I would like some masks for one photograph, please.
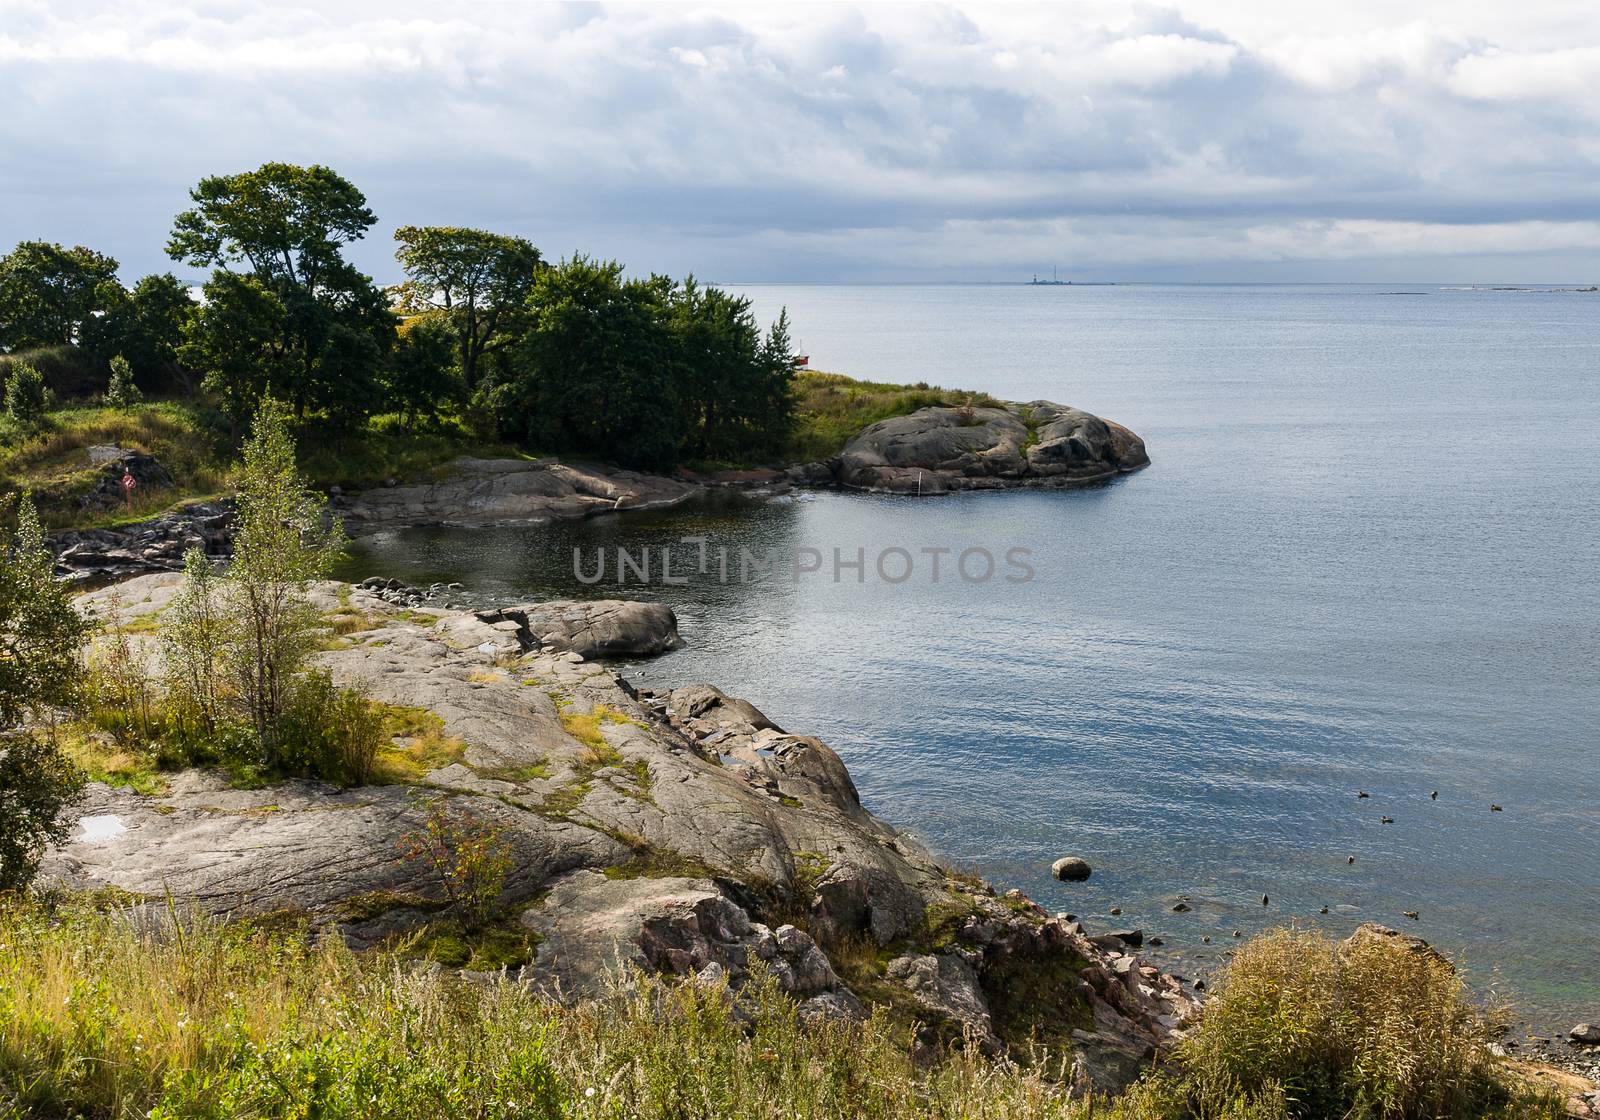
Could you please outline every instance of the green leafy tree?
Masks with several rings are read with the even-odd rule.
[[[206,290],[206,308],[200,313],[183,350],[184,360],[203,369],[209,386],[236,408],[268,391],[292,403],[297,415],[319,409],[346,423],[364,416],[374,401],[379,369],[395,339],[395,322],[382,292],[342,257],[343,246],[362,237],[376,220],[360,191],[331,169],[270,162],[252,172],[204,178],[190,194],[195,206],[177,216],[167,253],[193,266],[218,268]],[[239,263],[248,267],[248,275],[230,271]],[[221,301],[217,312],[210,312],[213,294]]]
[[[528,300],[530,326],[517,351],[516,392],[510,395],[513,411],[533,443],[596,455],[631,466],[662,469],[675,462],[684,425],[673,360],[674,344],[666,314],[672,286],[666,279],[624,280],[621,265],[578,256],[539,274]]]
[[[147,379],[177,373],[178,349],[183,342],[187,326],[199,310],[186,285],[170,274],[144,276],[130,290],[114,284],[101,288],[105,312],[84,323],[81,344],[103,361],[119,354],[124,356],[137,374]]]
[[[444,313],[455,333],[461,375],[469,393],[478,387],[483,357],[503,350],[515,342],[517,332],[512,328],[524,314],[527,297],[543,264],[539,251],[528,240],[470,228],[405,226],[394,233],[399,246],[395,255],[410,279],[398,291],[402,307],[414,313],[432,309]]]
[[[80,801],[85,782],[83,774],[50,742],[36,735],[0,734],[0,892],[24,891],[35,878],[41,858],[49,845],[64,842],[72,828],[67,810]]]
[[[236,429],[246,420],[262,398],[285,390],[290,362],[287,309],[277,292],[255,277],[219,270],[205,286],[203,303],[189,324],[179,354],[187,366],[204,371],[203,386],[215,395]]]
[[[5,386],[5,406],[7,414],[14,423],[25,430],[30,430],[42,424],[47,412],[49,399],[42,374],[31,364],[23,362],[14,364]]]
[[[27,712],[43,707],[61,707],[72,703],[84,676],[79,651],[90,626],[71,605],[63,585],[54,580],[54,558],[45,541],[36,509],[27,495],[0,502],[0,517],[14,521],[14,530],[0,566],[0,727],[14,727]]]
[[[116,287],[117,261],[82,246],[69,249],[49,242],[20,242],[11,253],[0,259],[0,349],[12,351],[77,343],[85,326],[104,305],[103,287]]]
[[[336,172],[324,166],[302,167],[284,163],[268,163],[253,171],[205,178],[190,192],[194,207],[177,215],[167,249],[169,255],[197,267],[227,267],[244,262],[261,281],[279,279],[310,291],[337,280],[348,267],[341,256],[343,246],[361,238],[376,220],[361,192]]]
[[[121,408],[131,407],[142,402],[144,396],[135,383],[131,365],[123,355],[118,354],[109,359],[110,377],[105,399],[108,405]]]
[[[685,450],[701,458],[724,459],[742,458],[774,450],[792,422],[791,387],[794,361],[789,351],[785,313],[764,341],[746,298],[699,285],[691,276],[671,294],[670,318],[675,346],[676,375],[685,408]]]
[[[326,518],[325,499],[308,488],[296,470],[294,445],[287,428],[288,418],[282,405],[270,399],[263,401],[243,451],[234,535],[235,555],[226,577],[226,597],[235,636],[227,657],[233,687],[242,702],[261,749],[261,762],[270,769],[278,765],[277,731],[296,676],[315,647],[315,632],[321,622],[307,595],[309,582],[326,577],[343,544],[343,532]]]
[[[69,827],[64,815],[80,794],[84,779],[44,735],[8,732],[32,713],[73,703],[84,679],[80,651],[90,625],[68,601],[64,587],[54,579],[54,563],[32,502],[25,496],[6,500],[0,513],[16,522],[8,544],[0,553],[0,727],[8,730],[0,739],[0,891],[21,890],[31,881],[46,846],[64,839]]]
[[[184,732],[192,738],[213,743],[228,714],[228,694],[224,673],[230,628],[222,597],[222,583],[206,555],[196,547],[185,554],[184,580],[160,619],[159,643],[167,703]]]
[[[418,417],[435,418],[443,406],[460,401],[464,395],[461,379],[454,369],[456,346],[455,336],[446,320],[435,313],[418,317],[402,328],[399,342],[390,356],[384,379],[384,398],[388,407],[401,413],[408,427],[414,426]]]

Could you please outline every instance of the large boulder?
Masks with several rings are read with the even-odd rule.
[[[1104,480],[1149,464],[1143,441],[1130,430],[1080,410],[1045,401],[984,407],[930,407],[872,424],[852,439],[832,466],[833,481],[844,488],[917,494],[1024,486],[1068,486]]]
[[[181,570],[186,552],[195,548],[214,560],[231,555],[233,507],[231,499],[189,504],[147,521],[118,528],[68,531],[53,535],[50,542],[57,555],[57,574],[82,582],[95,582],[149,572]]]
[[[489,624],[513,623],[526,648],[544,648],[589,658],[653,656],[681,646],[675,613],[664,604],[626,600],[554,601],[511,606],[477,613],[479,619]]]

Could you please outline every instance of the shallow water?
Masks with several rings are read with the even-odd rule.
[[[674,603],[689,647],[630,671],[648,684],[708,679],[840,750],[873,810],[917,832],[945,857],[1099,925],[1143,925],[1194,973],[1211,970],[1232,936],[1299,915],[1343,930],[1365,919],[1403,926],[1465,955],[1480,987],[1496,983],[1545,1032],[1600,1013],[1600,777],[1596,739],[1600,718],[1600,295],[1353,287],[750,287],[764,316],[787,304],[816,366],[878,379],[931,381],[1078,405],[1128,424],[1146,438],[1154,466],[1106,486],[1065,493],[982,494],[923,500],[831,494],[536,527],[391,532],[359,541],[348,574],[461,581],[480,596],[618,595],[614,582],[586,586],[573,577],[573,548],[592,572],[596,548],[661,546],[696,533],[734,551],[818,549],[823,572],[745,584],[694,573],[687,585],[630,589]],[[1034,580],[967,583],[950,571],[933,584],[921,548],[1029,549]],[[891,546],[909,550],[921,569],[903,584],[878,579],[870,559]],[[1048,863],[1072,852],[1097,868],[1088,884],[1055,884]],[[833,548],[869,556],[865,580],[827,578]],[[693,560],[694,546],[678,545],[674,570]],[[1169,912],[1180,893],[1195,910]]]

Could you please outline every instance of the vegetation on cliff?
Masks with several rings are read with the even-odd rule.
[[[865,1022],[799,1022],[793,1002],[760,977],[734,994],[717,982],[670,983],[637,976],[605,998],[566,1008],[545,1002],[505,979],[473,983],[382,951],[352,956],[336,938],[315,943],[291,916],[229,925],[184,916],[180,907],[105,898],[8,904],[0,915],[0,1115],[78,1115],[92,1117],[414,1117],[871,1118],[1186,1120],[1347,1117],[1391,1120],[1560,1116],[1559,1105],[1512,1080],[1482,1049],[1485,1026],[1446,966],[1392,938],[1343,948],[1315,933],[1279,933],[1246,946],[1221,982],[1218,998],[1173,1063],[1117,1100],[1075,1098],[1057,1063],[993,1061],[958,1045],[914,1061],[909,1030],[881,1012]]]

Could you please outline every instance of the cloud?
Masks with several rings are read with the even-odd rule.
[[[1436,262],[1442,277],[1465,252],[1595,267],[1600,159],[1600,16],[1530,0],[1518,21],[1500,6],[1418,5],[1404,23],[1360,2],[1290,21],[1281,6],[1224,0],[1159,7],[1102,2],[1047,7],[438,5],[397,2],[313,6],[267,0],[104,4],[0,1],[0,83],[14,103],[0,123],[0,241],[39,236],[106,247],[133,273],[169,267],[159,251],[171,218],[199,176],[277,159],[335,165],[366,190],[385,225],[357,253],[380,279],[393,276],[386,231],[405,222],[477,224],[528,234],[553,254],[581,250],[622,257],[635,267],[751,279],[880,277],[1007,278],[1055,261],[1131,277],[1177,267],[1246,276],[1255,265],[1398,260]]]

